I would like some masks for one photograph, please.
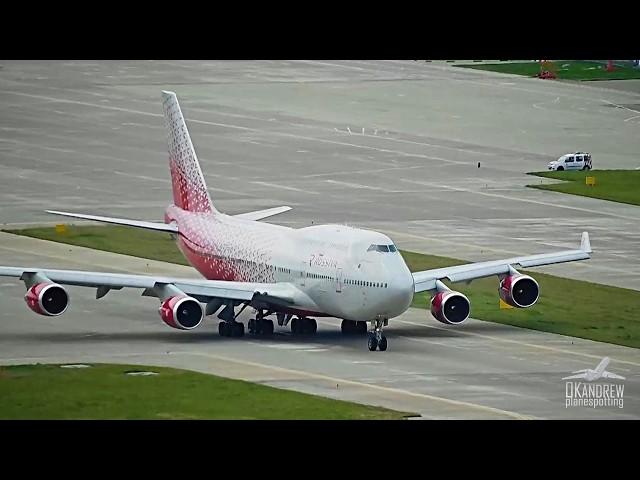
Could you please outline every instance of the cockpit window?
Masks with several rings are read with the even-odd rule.
[[[375,251],[387,253],[390,252],[396,252],[397,250],[395,246],[393,245],[378,245],[372,244],[368,249],[367,251]]]

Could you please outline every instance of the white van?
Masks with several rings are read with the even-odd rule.
[[[565,170],[591,170],[592,164],[591,156],[589,153],[577,152],[576,153],[568,154],[562,156],[554,161],[548,163],[548,170],[562,171]]]

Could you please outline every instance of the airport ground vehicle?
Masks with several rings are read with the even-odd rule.
[[[560,157],[556,160],[548,163],[547,168],[550,170],[560,171],[567,170],[592,170],[592,159],[590,153],[580,152],[574,152],[576,153],[566,154]]]
[[[391,239],[383,233],[340,225],[315,225],[297,229],[259,221],[291,209],[287,205],[235,215],[226,215],[217,210],[207,188],[186,124],[175,93],[162,91],[162,103],[168,134],[169,165],[172,182],[173,203],[166,208],[163,223],[66,212],[48,211],[54,214],[170,233],[187,260],[205,278],[175,278],[145,275],[23,267],[0,266],[0,275],[22,279],[26,287],[25,301],[30,309],[39,315],[56,316],[67,311],[70,296],[62,284],[96,288],[96,298],[103,298],[112,290],[135,288],[143,290],[143,295],[160,299],[159,313],[163,322],[174,329],[191,330],[199,326],[206,315],[217,314],[219,335],[229,337],[244,337],[245,327],[237,318],[246,307],[254,308],[256,316],[248,321],[248,332],[255,335],[273,335],[275,325],[268,317],[274,314],[280,327],[290,325],[293,334],[314,334],[318,326],[313,316],[340,318],[343,333],[368,333],[368,350],[387,350],[388,343],[383,331],[389,320],[402,314],[411,306],[414,293],[427,291],[432,294],[431,313],[436,320],[449,325],[459,325],[469,318],[470,303],[466,296],[449,288],[443,281],[457,282],[498,275],[497,294],[503,301],[516,308],[529,308],[537,302],[539,295],[538,282],[515,269],[589,259],[591,251],[588,233],[583,232],[580,247],[575,249],[439,268],[411,273]]]

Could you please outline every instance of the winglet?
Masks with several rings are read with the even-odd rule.
[[[585,252],[588,253],[592,253],[592,251],[590,243],[589,236],[588,232],[583,232],[582,235],[581,240],[581,244],[580,249]]]

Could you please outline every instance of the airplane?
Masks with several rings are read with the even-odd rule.
[[[583,232],[579,249],[466,264],[411,273],[393,240],[382,233],[338,224],[314,225],[298,229],[262,222],[266,218],[288,211],[291,207],[283,206],[229,216],[217,210],[208,191],[176,94],[163,90],[161,96],[168,137],[169,164],[172,183],[173,203],[166,208],[163,223],[48,210],[52,214],[151,230],[171,234],[184,256],[205,279],[183,278],[27,267],[0,266],[0,276],[19,277],[26,285],[25,301],[30,309],[40,315],[53,316],[64,314],[69,305],[69,295],[63,285],[94,287],[99,300],[112,290],[127,288],[143,289],[142,295],[160,299],[159,313],[163,322],[174,329],[191,330],[199,326],[205,316],[217,314],[219,335],[229,337],[244,337],[245,325],[237,319],[245,308],[252,307],[255,313],[247,324],[249,334],[270,335],[274,333],[273,314],[281,327],[290,327],[292,334],[314,334],[317,329],[316,317],[330,317],[341,320],[341,332],[367,334],[369,351],[386,351],[389,344],[383,330],[390,320],[404,313],[410,306],[415,293],[428,291],[432,294],[430,311],[437,321],[450,325],[461,325],[470,315],[470,302],[466,296],[449,288],[443,281],[458,282],[496,275],[499,279],[498,294],[505,303],[518,308],[530,308],[539,299],[539,285],[533,278],[515,269],[589,259],[592,253],[588,233]]]
[[[595,369],[584,369],[572,372],[574,375],[563,377],[564,380],[573,379],[585,379],[590,382],[594,381],[601,378],[620,379],[624,381],[625,377],[616,374],[605,370],[611,360],[607,357],[604,357]]]

